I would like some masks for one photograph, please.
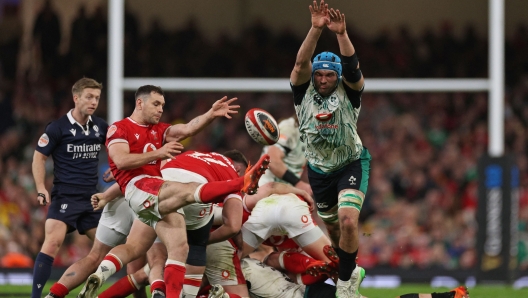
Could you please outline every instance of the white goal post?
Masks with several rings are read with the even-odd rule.
[[[367,92],[454,92],[461,91],[468,92],[489,91],[488,115],[488,130],[490,140],[488,150],[489,155],[495,157],[504,155],[504,10],[504,0],[488,0],[489,6],[489,78],[477,79],[396,79],[366,79]],[[217,91],[291,92],[288,78],[271,79],[267,78],[166,78],[124,78],[124,50],[123,46],[124,34],[124,0],[109,0],[109,7],[108,77],[109,93],[109,108],[108,121],[112,123],[123,118],[123,90],[136,90],[139,86],[149,84],[157,85],[168,91],[204,92]]]

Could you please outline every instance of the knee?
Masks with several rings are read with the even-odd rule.
[[[353,218],[346,215],[344,216],[342,216],[339,220],[340,225],[340,229],[342,233],[346,233],[348,234],[358,230],[358,223],[356,219]]]
[[[49,255],[55,256],[60,248],[62,244],[64,239],[60,238],[50,237],[51,238],[46,238],[42,246],[42,247],[41,251]]]

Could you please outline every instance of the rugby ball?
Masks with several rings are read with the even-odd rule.
[[[276,143],[279,139],[280,134],[278,125],[276,121],[273,116],[266,111],[258,108],[253,108],[246,113],[245,120],[245,125],[248,132],[252,139],[261,144],[266,145],[272,145]]]

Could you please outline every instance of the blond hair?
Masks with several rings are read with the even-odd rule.
[[[75,82],[75,83],[72,87],[72,95],[78,95],[82,94],[83,90],[87,88],[97,89],[102,90],[103,86],[102,83],[100,83],[93,79],[89,78],[83,78]]]

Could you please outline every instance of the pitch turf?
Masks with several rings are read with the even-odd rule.
[[[406,284],[397,288],[391,289],[385,289],[365,288],[361,289],[361,293],[365,296],[371,298],[393,298],[405,293],[420,293],[443,292],[448,291],[448,288],[432,288],[425,284]],[[506,286],[477,286],[477,287],[469,289],[470,297],[473,298],[524,298],[528,297],[528,288],[516,290]],[[31,287],[29,286],[12,286],[0,285],[0,298],[15,297],[13,298],[30,297]],[[75,297],[82,287],[80,287],[68,294],[68,297]],[[43,292],[47,294],[52,283],[48,283]],[[103,285],[104,289],[110,285]]]

